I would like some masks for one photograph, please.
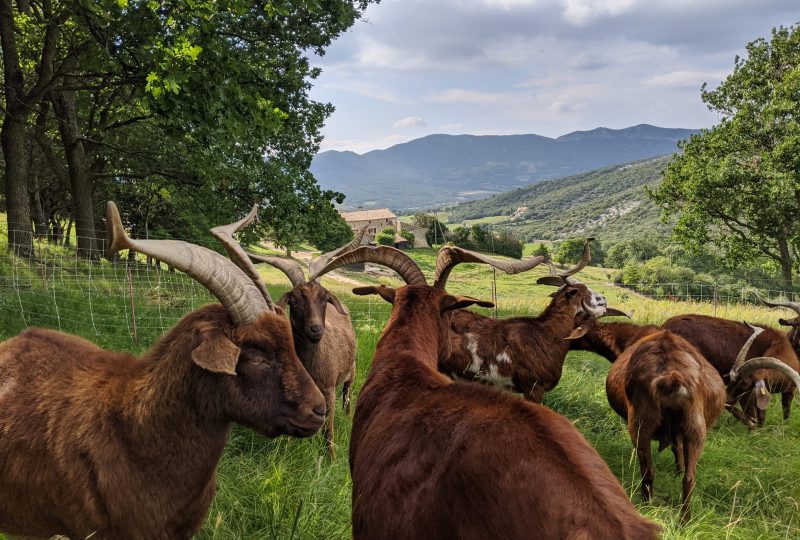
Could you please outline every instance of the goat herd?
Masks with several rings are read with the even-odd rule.
[[[524,272],[546,261],[540,257],[508,262],[450,246],[440,249],[432,287],[412,258],[393,248],[361,246],[361,235],[348,245],[310,261],[308,280],[296,261],[247,254],[232,236],[254,218],[254,212],[237,223],[211,229],[230,257],[182,241],[128,239],[115,206],[109,202],[107,220],[111,250],[130,249],[166,262],[200,282],[223,304],[206,306],[186,315],[141,357],[106,351],[81,338],[34,327],[0,344],[0,532],[32,538],[165,539],[190,538],[200,527],[215,493],[215,471],[234,421],[268,437],[312,435],[323,426],[329,454],[333,459],[333,416],[336,388],[341,386],[346,414],[355,372],[355,337],[348,310],[317,279],[340,266],[371,261],[394,269],[407,284],[402,287],[371,286],[354,288],[357,295],[377,294],[393,305],[355,409],[349,453],[352,482],[352,529],[354,538],[509,538],[630,539],[657,538],[659,527],[641,517],[604,461],[567,419],[540,404],[545,393],[557,384],[569,349],[592,350],[613,362],[606,384],[609,403],[626,422],[642,468],[642,498],[651,497],[654,474],[650,441],[672,449],[678,471],[684,473],[682,516],[688,518],[696,466],[707,432],[726,407],[748,426],[763,423],[770,393],[781,393],[785,418],[799,381],[797,356],[800,303],[766,304],[793,309],[799,317],[780,323],[792,327],[790,333],[692,314],[669,319],[662,327],[600,322],[600,317],[624,314],[608,306],[605,298],[571,277],[589,262],[589,241],[576,267],[540,278],[539,282],[558,286],[548,307],[538,317],[488,318],[461,308],[492,303],[446,293],[446,281],[454,266],[463,262],[486,263],[508,273]],[[287,274],[294,288],[274,304],[256,269],[257,262],[271,264]],[[524,400],[491,386],[522,392]]]

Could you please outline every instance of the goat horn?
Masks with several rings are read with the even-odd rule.
[[[630,319],[632,316],[632,312],[628,313],[613,307],[607,307],[604,314],[600,317],[619,316],[626,317]]]
[[[332,251],[323,254],[311,260],[308,265],[309,271],[309,281],[313,281],[326,273],[321,271],[332,259],[346,252],[354,250],[360,246],[367,229],[367,223],[355,233],[354,238],[350,242],[343,246]]]
[[[744,321],[744,322],[752,331],[752,333],[742,347],[738,354],[730,373],[731,380],[735,376],[735,372],[744,364],[747,355],[752,344],[758,336],[760,334],[765,330],[759,327],[755,327]]]
[[[771,302],[763,299],[757,291],[752,291],[753,295],[757,298],[760,303],[766,306],[773,308],[787,308],[792,310],[796,312],[799,317],[800,315],[800,303],[787,301],[785,302]]]
[[[299,284],[306,282],[302,266],[296,261],[292,259],[288,259],[275,256],[266,256],[254,254],[248,252],[247,254],[253,264],[263,263],[268,264],[282,271],[290,280],[294,288]]]
[[[253,282],[259,290],[269,306],[272,308],[272,301],[270,295],[257,270],[245,251],[233,237],[234,234],[252,222],[256,218],[258,206],[254,204],[250,212],[242,219],[231,224],[214,227],[210,231],[215,238],[222,243],[230,258]]]
[[[573,275],[587,266],[591,259],[590,243],[595,239],[591,237],[585,240],[583,251],[581,258],[575,266],[567,270],[561,272],[557,272],[554,266],[548,260],[548,265],[550,269],[550,275],[539,278],[536,283],[545,285],[560,286],[565,284],[574,285],[577,281],[568,277]]]
[[[271,310],[271,305],[267,303],[259,290],[243,271],[227,258],[207,248],[178,240],[134,240],[129,238],[125,232],[118,209],[110,200],[107,204],[106,221],[110,253],[125,249],[144,253],[180,270],[198,281],[221,302],[237,325],[246,325],[255,321],[263,312]]]
[[[540,264],[546,259],[542,256],[533,257],[517,261],[490,257],[452,245],[444,245],[439,251],[437,255],[436,268],[433,287],[444,289],[451,270],[459,263],[471,262],[488,264],[509,274],[514,274],[529,270]]]
[[[336,257],[320,270],[319,274],[321,275],[340,267],[352,264],[368,262],[384,265],[396,271],[408,285],[426,285],[426,280],[422,271],[414,260],[400,250],[387,246],[362,246]]]
[[[773,357],[756,357],[745,362],[738,371],[732,371],[730,375],[731,385],[738,379],[744,378],[753,372],[762,369],[771,369],[779,372],[789,377],[798,389],[800,389],[800,374],[788,365]]]

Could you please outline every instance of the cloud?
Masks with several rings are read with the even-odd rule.
[[[724,74],[718,72],[714,73],[695,71],[678,70],[653,76],[643,81],[641,85],[651,88],[676,88],[680,89],[687,88],[699,89],[704,82],[708,82],[713,87],[716,83],[724,78]]]
[[[409,102],[401,98],[390,90],[378,84],[366,81],[350,80],[352,81],[345,81],[326,83],[324,86],[329,89],[338,90],[374,99],[380,101],[397,104],[405,104]]]
[[[423,127],[428,126],[424,119],[419,117],[410,116],[400,119],[393,123],[393,128],[398,129],[404,129],[418,127]]]
[[[611,16],[617,16],[631,9],[637,2],[634,0],[560,0],[564,10],[564,18],[571,23],[580,26],[586,24],[593,19]]]
[[[609,59],[600,54],[592,52],[583,52],[576,56],[570,61],[569,65],[574,69],[582,71],[590,71],[602,69],[610,66],[612,63]]]
[[[432,93],[426,100],[435,103],[446,103],[479,104],[496,103],[504,99],[504,93],[492,93],[473,91],[457,88]]]

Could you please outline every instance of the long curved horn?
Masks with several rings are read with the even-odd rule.
[[[793,310],[800,317],[800,303],[787,301],[783,302],[771,302],[763,299],[757,291],[752,291],[753,294],[757,299],[760,303],[768,307],[775,308],[787,308]]]
[[[799,390],[800,388],[800,374],[788,365],[773,357],[756,357],[745,362],[738,371],[732,371],[730,376],[731,384],[738,380],[746,377],[753,372],[762,369],[771,369],[779,372],[789,377]]]
[[[271,305],[267,303],[259,290],[243,271],[232,262],[221,255],[204,247],[177,240],[133,240],[126,235],[119,212],[115,204],[108,201],[106,223],[109,242],[109,252],[113,253],[122,249],[128,249],[143,253],[167,263],[190,276],[199,282],[221,302],[237,325],[246,325],[252,323],[265,311],[271,311]]]
[[[550,275],[542,277],[537,280],[537,284],[542,284],[556,286],[560,286],[566,284],[574,284],[575,280],[570,279],[570,277],[587,266],[591,259],[590,245],[594,238],[590,237],[585,240],[583,251],[581,258],[576,265],[571,268],[561,272],[555,272],[555,268],[550,263]]]
[[[302,266],[296,261],[292,259],[288,259],[275,256],[266,256],[246,252],[253,264],[262,263],[268,264],[282,271],[290,280],[293,287],[306,282],[305,276]]]
[[[340,267],[352,264],[368,262],[384,265],[396,271],[408,285],[426,285],[426,280],[422,271],[414,260],[401,251],[389,246],[362,246],[336,257],[320,270],[319,274],[321,275]]]
[[[233,234],[250,224],[255,218],[257,214],[258,205],[254,204],[250,212],[242,219],[231,224],[214,227],[210,231],[215,238],[222,243],[230,258],[253,282],[259,290],[269,306],[272,308],[272,301],[270,295],[257,270],[245,251],[233,237]]]
[[[545,261],[545,257],[541,256],[532,257],[518,261],[514,260],[501,259],[487,256],[452,245],[444,245],[439,251],[437,255],[434,287],[444,289],[451,270],[459,263],[471,262],[488,264],[509,274],[514,274],[529,270]]]
[[[600,315],[600,317],[615,317],[617,316],[626,317],[630,319],[632,318],[632,312],[625,312],[616,308],[611,307],[607,307],[604,314]]]
[[[755,340],[764,330],[763,328],[753,326],[745,321],[744,322],[752,331],[752,333],[742,347],[738,354],[730,373],[731,380],[735,375],[735,373],[744,363],[747,355],[752,344]]]
[[[354,250],[360,246],[367,229],[368,224],[366,224],[355,233],[353,240],[341,247],[312,259],[309,263],[309,281],[313,281],[325,274],[321,270],[334,258],[348,251]]]

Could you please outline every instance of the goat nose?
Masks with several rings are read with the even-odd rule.
[[[326,405],[323,401],[321,404],[317,404],[312,410],[315,414],[322,417],[326,416],[327,412],[327,407]]]
[[[310,331],[316,334],[320,333],[322,330],[322,326],[318,324],[314,324],[309,326]]]

